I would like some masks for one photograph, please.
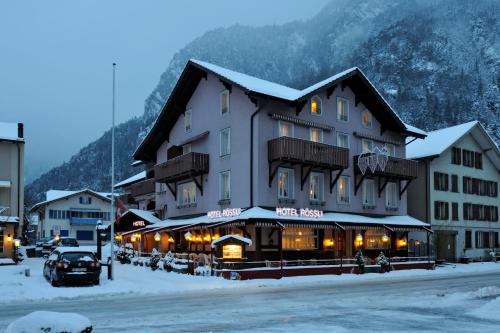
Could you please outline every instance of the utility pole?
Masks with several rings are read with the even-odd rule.
[[[111,240],[110,248],[111,262],[110,260],[111,270],[110,269],[111,275],[108,279],[114,280],[114,240],[115,236],[114,231],[114,227],[116,219],[115,208],[114,182],[115,175],[114,172],[115,170],[114,166],[115,162],[115,75],[116,63],[112,63],[113,69],[112,94],[112,117],[111,140],[111,221],[110,242]]]

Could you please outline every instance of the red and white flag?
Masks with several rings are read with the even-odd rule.
[[[118,198],[117,197],[115,202],[116,208],[115,224],[116,222],[117,226],[120,222],[122,216],[127,210],[122,201]]]

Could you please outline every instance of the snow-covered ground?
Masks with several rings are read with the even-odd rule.
[[[53,288],[41,275],[42,259],[28,259],[24,264],[31,269],[31,277],[23,277],[24,266],[0,266],[0,288],[2,307],[0,318],[0,331],[16,318],[37,310],[80,313],[89,318],[98,332],[315,332],[320,331],[343,332],[415,332],[428,331],[451,332],[500,332],[500,263],[481,263],[466,265],[450,265],[433,270],[398,271],[385,274],[298,277],[275,280],[229,281],[213,277],[196,277],[158,271],[152,272],[149,268],[116,264],[116,281],[105,281],[106,273],[102,275],[102,285],[94,287],[69,287]]]

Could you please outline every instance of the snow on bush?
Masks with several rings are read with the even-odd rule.
[[[46,311],[36,311],[19,318],[10,324],[5,332],[6,333],[70,333],[91,332],[92,328],[92,325],[88,318],[75,313],[62,313]]]
[[[500,297],[498,297],[481,306],[468,312],[467,314],[478,318],[500,321],[499,313],[500,305]]]

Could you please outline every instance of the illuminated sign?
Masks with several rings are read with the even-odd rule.
[[[213,219],[213,218],[230,217],[235,217],[240,215],[241,213],[241,208],[226,208],[228,209],[220,210],[216,210],[207,212],[207,217]]]
[[[145,226],[145,222],[143,221],[135,221],[131,224],[135,227],[143,227]]]
[[[277,207],[276,209],[276,213],[278,216],[295,217],[319,218],[323,217],[323,212],[322,210],[318,210],[306,208],[305,209],[285,208],[281,208]]]
[[[241,259],[242,257],[242,246],[233,244],[223,245],[223,258],[226,259]]]

